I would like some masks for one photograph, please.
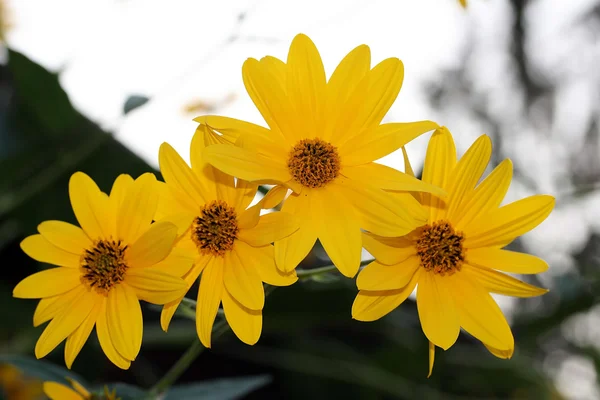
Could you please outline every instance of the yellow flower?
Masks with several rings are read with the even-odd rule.
[[[34,400],[41,399],[43,393],[42,388],[42,382],[32,378],[27,377],[15,366],[8,364],[0,364],[0,394],[4,394],[6,397],[0,397],[12,400]]]
[[[104,400],[120,400],[116,396],[116,392],[114,389],[111,393],[105,385],[103,396],[99,397],[90,393],[87,389],[73,379],[67,378],[72,387],[72,388],[56,382],[44,382],[43,387],[44,393],[52,400],[90,400],[102,398]]]
[[[169,262],[169,254],[176,236],[176,226],[168,223],[151,223],[158,203],[157,182],[153,174],[144,174],[134,181],[129,175],[120,175],[115,181],[109,196],[99,190],[93,180],[83,173],[77,172],[70,178],[69,191],[72,208],[81,228],[62,221],[45,221],[38,226],[39,233],[22,240],[21,247],[26,254],[38,261],[59,266],[27,277],[14,288],[13,295],[19,298],[41,298],[33,317],[34,327],[51,320],[35,345],[36,358],[44,357],[66,338],[65,361],[69,369],[95,326],[100,345],[108,358],[120,368],[127,369],[138,354],[142,339],[143,321],[139,299],[161,305],[172,301],[185,293],[186,286],[183,280],[168,273],[163,265]]]
[[[371,234],[364,234],[364,246],[376,259],[359,274],[357,281],[359,291],[352,308],[353,318],[363,321],[373,321],[387,314],[400,305],[413,291],[417,285],[417,305],[422,328],[430,343],[430,373],[433,365],[434,345],[447,350],[457,339],[461,327],[483,343],[495,355],[502,358],[511,358],[514,348],[514,340],[508,323],[490,293],[521,297],[529,297],[544,294],[547,290],[532,286],[498,271],[522,274],[540,273],[548,268],[546,261],[531,255],[502,249],[516,238],[537,226],[549,215],[554,205],[554,198],[546,195],[535,195],[500,207],[512,177],[512,163],[507,159],[500,163],[489,176],[476,186],[490,159],[492,148],[490,138],[482,135],[458,162],[454,143],[449,130],[442,128],[435,132],[429,143],[423,174],[423,181],[444,188],[449,195],[445,201],[428,194],[417,195],[429,215],[428,224],[403,237],[385,238]]]
[[[159,152],[160,169],[165,181],[161,202],[156,219],[175,223],[178,227],[179,238],[175,249],[180,255],[195,259],[193,267],[181,273],[190,288],[202,272],[197,300],[196,325],[198,335],[204,346],[210,347],[212,327],[221,302],[227,321],[240,340],[251,345],[258,341],[262,328],[262,309],[264,305],[264,295],[263,282],[279,286],[290,285],[297,280],[295,272],[284,274],[276,268],[271,243],[288,235],[299,228],[294,216],[281,212],[259,215],[262,207],[271,208],[280,203],[287,190],[282,188],[273,189],[255,206],[248,208],[257,191],[257,185],[226,175],[205,162],[201,155],[205,145],[213,143],[226,143],[226,139],[216,134],[205,126],[200,126],[193,137],[191,145],[191,169],[170,145],[163,143]],[[166,330],[183,296],[164,307],[161,317],[161,326]]]
[[[400,148],[415,137],[438,127],[433,121],[380,124],[400,91],[404,75],[402,61],[389,57],[370,70],[370,49],[364,45],[358,46],[344,58],[327,82],[320,55],[312,41],[306,35],[298,35],[292,42],[286,63],[269,56],[258,60],[250,58],[243,65],[243,79],[248,92],[270,129],[235,119],[213,116],[197,118],[198,122],[206,124],[231,138],[237,138],[236,146],[218,145],[208,147],[204,153],[207,161],[222,171],[245,180],[286,185],[295,192],[285,202],[283,210],[299,217],[302,225],[296,233],[274,244],[277,267],[284,271],[292,271],[319,239],[333,262],[345,276],[352,277],[358,272],[362,248],[361,228],[386,236],[396,236],[406,234],[425,222],[426,216],[415,200],[408,193],[398,197],[398,202],[381,189],[400,191],[430,191],[440,194],[440,190],[394,169],[372,162]]]
[[[459,0],[460,5],[464,8],[468,7],[467,6],[467,0]]]

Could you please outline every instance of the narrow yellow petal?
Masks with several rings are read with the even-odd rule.
[[[465,264],[463,267],[464,273],[468,275],[474,280],[483,286],[487,291],[508,296],[519,297],[533,297],[542,295],[548,292],[548,290],[531,285],[504,274],[487,268],[474,266]]]
[[[450,276],[442,278],[448,281],[451,292],[452,292],[461,327],[469,333],[479,340],[492,347],[501,350],[509,350],[514,348],[514,339],[509,326],[502,312],[494,300],[485,290],[481,285],[471,279],[467,274],[457,273]]]
[[[131,188],[133,184],[134,180],[130,175],[126,174],[120,174],[115,180],[112,187],[109,197],[109,202],[111,206],[112,211],[112,215],[116,216],[121,205],[124,199],[126,194]]]
[[[81,284],[81,274],[79,270],[72,268],[59,267],[41,271],[29,276],[21,281],[17,285],[13,290],[13,296],[19,298],[41,298],[55,296],[67,292]]]
[[[168,185],[163,182],[157,181],[155,187],[159,197],[158,205],[154,219],[158,221],[171,216],[181,214],[196,215],[200,206],[196,200],[192,200],[188,195],[180,190],[174,185]]]
[[[222,300],[224,313],[228,323],[233,331],[240,340],[246,344],[253,345],[259,340],[262,329],[262,309],[258,310],[252,310],[244,306],[235,299],[227,290],[223,290],[223,296]]]
[[[73,363],[75,359],[88,339],[102,309],[103,299],[97,298],[93,307],[89,314],[83,322],[76,330],[67,337],[64,352],[65,361],[67,368],[71,369]]]
[[[52,400],[87,400],[78,393],[69,387],[65,385],[54,382],[43,382],[43,390],[46,396],[47,396]]]
[[[459,316],[448,280],[446,276],[442,277],[432,272],[423,272],[420,276],[417,292],[417,304],[419,317],[423,331],[429,340],[437,346],[446,350],[452,346],[457,340],[460,330]]]
[[[76,288],[64,293],[55,296],[43,298],[39,301],[33,316],[33,325],[36,327],[53,318],[65,309],[69,307],[73,300],[83,292],[88,289],[84,286],[79,284]]]
[[[494,248],[487,248],[469,249],[467,255],[468,263],[474,265],[511,273],[524,274],[531,274],[542,273],[548,269],[548,265],[543,259],[529,254]]]
[[[97,296],[95,293],[90,293],[86,291],[82,291],[75,297],[73,302],[68,308],[64,309],[52,319],[39,338],[35,347],[35,354],[38,359],[44,357],[54,349],[54,348],[71,334],[83,323],[94,307]]]
[[[125,277],[125,283],[134,289],[137,298],[148,302],[154,304],[162,305],[173,301],[183,296],[187,292],[188,287],[185,281],[179,277],[174,276],[154,268],[139,268],[129,270]]]
[[[179,247],[175,247],[165,259],[153,266],[154,269],[157,269],[176,277],[181,277],[188,273],[192,268],[198,255],[197,251],[192,251]]]
[[[511,182],[513,168],[512,163],[509,159],[505,159],[471,192],[466,194],[464,204],[455,214],[454,221],[457,230],[461,231],[473,221],[485,214],[499,207],[506,194]]]
[[[76,392],[85,397],[90,397],[91,395],[87,389],[80,384],[80,383],[69,377],[65,377],[65,378],[71,385]]]
[[[272,187],[263,198],[255,205],[241,212],[238,222],[240,229],[249,229],[254,227],[258,224],[261,210],[274,208],[283,201],[288,191],[286,187],[280,185]]]
[[[366,266],[359,274],[357,280],[357,286],[359,290],[376,291],[395,290],[400,289],[406,286],[412,278],[420,265],[420,261],[418,257],[414,256],[398,264],[394,265],[385,265],[375,261]]]
[[[435,356],[435,346],[430,340],[429,342],[429,347],[428,351],[429,355],[429,369],[427,377],[428,378],[431,376],[434,364]]]
[[[297,123],[296,130],[302,132],[311,132],[318,137],[323,131],[323,114],[326,97],[326,80],[324,68],[319,52],[313,42],[306,35],[298,34],[293,40],[290,47],[287,60],[287,67],[286,92],[294,112],[293,116],[300,116],[295,118]]]
[[[143,322],[140,304],[134,289],[125,283],[122,283],[112,288],[108,295],[106,307],[106,316],[111,340],[118,353],[128,360],[135,360],[140,350],[142,340],[143,328]]]
[[[452,171],[447,187],[449,195],[446,201],[447,207],[446,214],[446,218],[451,221],[455,220],[461,213],[465,202],[484,172],[490,159],[492,152],[492,144],[490,138],[486,135],[482,135],[477,139],[465,153],[458,162],[456,166]]]
[[[210,182],[204,182],[197,177],[188,165],[175,150],[172,146],[167,143],[163,143],[160,147],[159,152],[159,162],[161,173],[167,185],[174,186],[177,191],[186,197],[186,202],[195,204],[198,207],[209,201],[214,194],[214,184]],[[202,138],[203,133],[200,131],[200,136],[194,135]]]
[[[384,237],[372,234],[368,232],[364,232],[362,236],[362,242],[363,246],[379,263],[387,265],[394,265],[403,261],[416,254],[416,249],[413,242],[403,237]]]
[[[260,277],[252,264],[246,264],[246,260],[241,257],[243,256],[235,249],[226,253],[224,259],[225,266],[224,277],[224,284],[228,292],[238,301],[245,306],[251,309],[256,310],[262,309],[264,305],[264,289]]]
[[[29,236],[22,241],[20,245],[22,250],[30,257],[37,261],[69,268],[78,268],[80,265],[80,261],[81,253],[77,254],[67,251],[54,245],[40,234],[39,234]]]
[[[256,196],[258,189],[258,184],[249,182],[241,179],[237,179],[235,189],[234,196],[232,204],[238,213],[244,211],[249,206]]]
[[[339,148],[340,155],[344,166],[349,166],[360,165],[372,162],[381,158],[399,149],[420,135],[438,128],[438,125],[432,121],[417,121],[419,122],[401,123],[390,123],[377,126],[373,131],[368,134],[360,134],[351,139]]]
[[[484,345],[489,352],[495,356],[502,359],[511,359],[514,353],[514,347],[506,350],[501,350],[491,347],[484,343]]]
[[[158,205],[159,195],[156,178],[152,173],[145,173],[136,179],[123,200],[117,216],[117,230],[118,238],[128,243],[134,243],[143,233],[147,231],[154,218]]]
[[[368,291],[360,290],[355,299],[352,308],[352,318],[361,321],[367,322],[376,320],[388,314],[400,305],[413,292],[422,271],[418,270],[408,284],[402,289],[386,291]]]
[[[109,220],[115,216],[110,213],[110,206],[108,196],[102,193],[94,181],[88,176],[81,172],[76,172],[71,177],[69,183],[69,192],[71,204],[75,215],[80,225],[91,240],[95,240],[101,237],[109,237],[115,232],[110,229],[115,225]]]
[[[440,188],[417,179],[409,175],[389,167],[371,162],[366,164],[347,167],[343,167],[342,174],[347,177],[362,184],[373,186],[381,189],[393,191],[405,191],[424,192],[431,193],[437,196],[445,196],[446,192]]]
[[[276,286],[287,286],[292,284],[298,280],[295,270],[285,273],[276,267],[274,256],[274,247],[270,245],[259,247],[252,247],[243,242],[236,242],[235,250],[239,256],[247,265],[251,265],[257,272],[262,282]]]
[[[60,221],[46,221],[38,225],[38,230],[45,239],[53,245],[65,251],[78,255],[82,254],[84,250],[90,247],[92,243],[82,229],[74,225]]]
[[[156,220],[156,223],[162,223],[167,222],[172,224],[176,226],[176,234],[178,237],[185,233],[190,227],[196,215],[186,211],[187,212],[181,212],[170,214]]]
[[[300,225],[295,216],[289,213],[283,212],[274,212],[261,216],[257,225],[249,229],[241,229],[238,234],[238,239],[245,242],[254,247],[264,246],[270,244],[286,237],[298,230]]]
[[[212,329],[216,315],[220,305],[224,289],[223,284],[223,278],[225,266],[222,257],[214,257],[205,268],[201,277],[197,300],[196,329],[200,340],[205,347],[211,348],[211,339]]]
[[[107,315],[108,311],[106,304],[108,302],[103,297],[102,306],[96,324],[96,332],[101,348],[109,360],[118,367],[125,370],[129,369],[131,361],[122,356],[117,350],[111,337],[109,332]]]
[[[266,183],[284,183],[290,180],[291,176],[283,160],[274,160],[245,149],[236,146],[224,145],[216,145],[205,148],[204,152],[204,158],[213,166],[230,175],[249,181],[260,181]]]
[[[544,195],[535,195],[517,201],[490,212],[468,226],[464,229],[465,237],[464,247],[469,248],[473,248],[497,246],[501,247],[505,246],[511,242],[517,237],[533,229],[546,219],[554,207],[555,200],[552,196]]]
[[[167,222],[156,222],[151,225],[149,229],[138,238],[130,247],[127,251],[126,256],[130,267],[137,268],[141,268],[153,266],[167,257],[171,251],[177,235],[177,228],[174,224]]]
[[[301,225],[297,231],[285,238],[275,242],[274,247],[277,268],[285,272],[292,272],[298,265],[308,254],[313,247],[317,239],[317,233],[313,226],[313,218],[311,210],[310,194],[305,194],[297,195],[293,194],[288,197],[283,206],[282,211],[291,213],[297,217]]]
[[[412,177],[416,177],[406,150],[404,146],[402,146],[401,151],[402,149],[404,165],[405,173],[406,174]],[[422,200],[422,196],[420,192],[412,192],[411,194],[420,204]]]
[[[261,67],[271,75],[274,79],[276,84],[277,84],[284,90],[286,89],[287,69],[287,65],[281,60],[275,57],[271,56],[265,56],[260,59],[260,63]]]
[[[192,119],[196,122],[209,126],[212,130],[217,131],[221,134],[220,138],[223,144],[234,144],[241,134],[247,130],[245,129],[237,129],[240,127],[235,125],[236,121],[243,124],[247,122],[231,118],[213,115],[203,115]],[[258,125],[251,124],[251,125],[258,126]]]
[[[435,131],[430,139],[427,150],[423,172],[422,179],[425,182],[441,188],[445,189],[448,182],[450,172],[451,172],[456,164],[456,150],[452,136],[446,127],[441,127]],[[445,205],[444,201],[435,196],[424,194],[422,197],[423,204],[430,210],[430,222],[444,217],[445,213]]]

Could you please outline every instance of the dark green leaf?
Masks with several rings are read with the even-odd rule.
[[[164,400],[194,400],[198,399],[207,400],[220,400],[237,399],[253,391],[270,383],[271,377],[264,375],[249,377],[229,378],[194,384],[180,385],[174,387],[167,392]]]
[[[68,377],[75,380],[85,386],[86,386],[86,382],[81,377],[65,368],[43,360],[37,360],[30,357],[19,355],[0,355],[0,363],[5,363],[10,364],[18,368],[26,376],[39,379],[43,381],[52,381],[67,384],[69,383],[64,379]]]
[[[123,113],[126,114],[132,111],[137,108],[142,106],[148,102],[149,98],[145,96],[141,95],[130,95],[132,96],[128,97],[124,105],[123,109]]]

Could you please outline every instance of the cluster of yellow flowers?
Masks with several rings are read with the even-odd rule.
[[[66,338],[65,361],[69,369],[94,327],[105,355],[120,368],[127,369],[139,353],[144,330],[139,299],[163,306],[161,324],[165,332],[184,295],[201,275],[195,316],[197,333],[203,345],[210,348],[212,327],[221,304],[229,326],[243,343],[254,344],[261,337],[264,285],[289,286],[298,280],[295,270],[318,239],[341,274],[352,279],[359,271],[363,246],[376,258],[357,275],[358,294],[351,309],[354,320],[375,321],[395,309],[417,288],[417,306],[422,328],[430,343],[430,374],[436,346],[447,349],[456,342],[461,327],[483,343],[494,356],[510,358],[515,344],[510,327],[490,293],[522,297],[536,296],[547,292],[502,273],[532,274],[546,271],[547,263],[534,256],[501,249],[548,217],[554,205],[553,197],[540,194],[501,206],[512,177],[512,164],[507,158],[479,183],[493,152],[490,138],[482,135],[458,161],[451,132],[433,122],[381,123],[400,91],[404,74],[402,61],[391,57],[371,68],[370,48],[362,44],[350,52],[327,80],[319,52],[309,37],[300,34],[293,40],[286,62],[270,56],[245,61],[242,70],[244,85],[269,128],[222,116],[202,116],[190,146],[191,167],[165,142],[158,153],[163,183],[149,173],[134,179],[128,175],[119,175],[108,194],[101,191],[91,178],[79,171],[70,178],[69,193],[73,210],[81,228],[61,221],[47,221],[21,243],[22,250],[36,260],[58,266],[27,277],[14,288],[14,297],[41,299],[33,316],[34,326],[50,321],[37,342],[35,355],[43,358]],[[415,177],[403,145],[432,129],[421,180]],[[404,152],[405,173],[373,162],[397,150]],[[257,204],[250,206],[260,184],[275,185]],[[281,204],[281,211],[261,214]]]

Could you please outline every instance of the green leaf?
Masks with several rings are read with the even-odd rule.
[[[18,368],[26,376],[39,379],[43,381],[50,381],[68,384],[65,378],[68,377],[75,380],[84,386],[86,386],[86,382],[83,378],[67,369],[43,360],[37,360],[30,357],[19,355],[8,355],[0,355],[0,363],[5,363],[10,364]]]
[[[146,96],[140,95],[132,95],[127,98],[123,108],[123,113],[126,114],[134,110],[135,109],[140,107],[147,103],[150,99]]]
[[[264,375],[258,375],[260,376],[221,379],[200,383],[180,385],[175,386],[167,392],[164,400],[194,400],[198,399],[207,400],[220,400],[237,399],[271,382],[271,377]]]

